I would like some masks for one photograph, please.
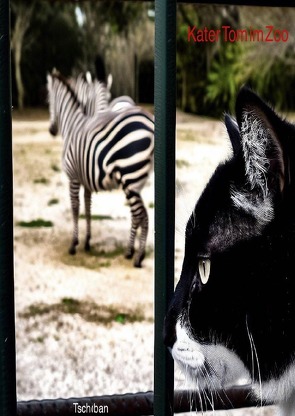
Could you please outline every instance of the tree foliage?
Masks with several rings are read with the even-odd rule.
[[[239,14],[237,6],[195,5],[189,5],[179,4],[178,9],[177,53],[178,85],[178,105],[184,110],[203,114],[216,115],[220,110],[220,104],[228,99],[223,97],[224,89],[222,92],[224,85],[220,83],[220,78],[227,79],[226,73],[230,66],[227,62],[227,58],[231,55],[231,51],[223,49],[219,42],[188,42],[188,27],[206,28],[210,28],[218,29],[223,25],[230,24],[233,28],[239,23]],[[232,89],[232,80],[227,85],[228,90],[226,96]],[[227,69],[223,68],[226,62]]]
[[[235,100],[237,91],[240,85],[240,81],[239,77],[240,71],[240,58],[242,54],[242,47],[237,43],[224,43],[220,49],[218,54],[214,60],[213,60],[208,73],[205,92],[205,102],[214,107],[217,113],[229,112],[234,113]]]
[[[14,84],[16,88],[13,88],[13,102],[15,106],[16,102],[21,109],[24,104],[36,105],[45,99],[44,87],[46,78],[46,73],[54,67],[58,67],[65,75],[69,75],[72,68],[82,54],[82,49],[80,31],[79,27],[75,18],[75,6],[72,4],[51,4],[46,1],[32,1],[11,0],[12,20],[12,48],[13,52],[12,66],[15,77],[13,77]],[[18,34],[18,21],[24,21],[21,35]]]
[[[151,64],[154,57],[154,23],[147,13],[155,7],[152,2],[115,1],[117,0],[69,2],[42,0],[11,0],[12,20],[13,105],[39,105],[45,97],[46,72],[56,67],[66,75],[76,75],[80,72],[89,70],[95,75],[95,59],[100,55],[105,63],[107,73],[112,73],[114,82],[112,91],[114,95],[129,94],[137,101],[139,81],[152,89],[152,80],[145,81],[144,77],[152,78]],[[267,99],[283,109],[294,109],[295,103],[292,91],[295,84],[295,9],[225,5],[207,5],[179,3],[177,9],[177,103],[182,110],[208,115],[219,116],[225,111],[233,111],[236,92],[242,84],[250,85]],[[225,42],[221,39],[217,42],[188,42],[188,27],[219,29],[225,24],[234,29],[255,28],[265,28],[270,23],[277,29],[286,29],[290,35],[287,42],[272,43],[262,42]],[[143,76],[138,73],[144,67]]]
[[[137,69],[144,59],[153,60],[153,23],[148,17],[147,11],[154,6],[150,3],[113,1],[53,2],[46,0],[11,0],[12,10],[12,28],[13,104],[21,108],[25,105],[36,105],[43,101],[46,93],[45,89],[46,73],[54,67],[58,68],[64,75],[75,75],[82,71],[90,71],[95,75],[95,60],[98,55],[104,59],[108,72],[112,72],[114,80],[113,93],[134,95],[136,89],[134,85],[138,78]]]
[[[182,109],[203,114],[219,116],[225,111],[233,111],[236,92],[244,83],[252,87],[266,99],[275,103],[277,107],[285,110],[294,108],[294,98],[292,92],[295,81],[295,43],[294,32],[295,10],[283,8],[222,6],[204,5],[205,6],[180,4],[178,8],[178,47],[177,54],[178,76],[178,104]],[[223,25],[227,25],[236,30],[241,29],[265,29],[271,24],[276,29],[286,29],[289,34],[288,42],[238,42],[232,43],[226,42],[221,38],[216,42],[191,43],[187,39],[188,25],[202,29],[205,27],[219,30]]]

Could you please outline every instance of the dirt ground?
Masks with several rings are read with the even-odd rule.
[[[90,253],[84,253],[85,219],[80,218],[80,244],[76,256],[69,256],[68,251],[72,230],[72,222],[67,178],[61,169],[62,138],[53,139],[48,132],[48,114],[45,109],[13,114],[14,177],[15,265],[15,286],[17,353],[17,387],[19,400],[98,395],[153,390],[153,339],[154,183],[152,176],[143,191],[143,197],[147,207],[150,221],[146,258],[142,269],[135,269],[131,261],[124,259],[123,253],[127,243],[130,224],[130,214],[122,191],[103,192],[93,196],[92,249]],[[230,152],[223,124],[219,121],[177,113],[177,146],[176,255],[175,276],[179,276],[182,260],[185,223],[196,200],[215,167]],[[183,388],[181,376],[176,376],[176,387]],[[256,413],[264,416],[274,414],[268,409],[263,413]],[[257,414],[236,411],[235,415]],[[81,199],[81,215],[85,211]]]

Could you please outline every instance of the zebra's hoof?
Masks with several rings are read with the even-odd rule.
[[[76,254],[76,250],[75,246],[71,246],[73,247],[70,247],[68,252],[69,252],[70,255],[75,255]]]
[[[138,268],[142,268],[142,262],[145,256],[145,253],[141,254],[139,257],[138,255],[134,262],[134,267]]]
[[[84,248],[85,251],[88,252],[90,251],[90,243],[88,242],[86,242]]]
[[[133,256],[135,251],[134,248],[128,248],[125,254],[125,258],[128,259],[132,259]]]

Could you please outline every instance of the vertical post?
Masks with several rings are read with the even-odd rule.
[[[14,281],[13,277],[14,273],[13,258],[13,213],[12,148],[11,105],[10,46],[10,9],[9,0],[0,0],[0,412],[1,416],[16,416],[16,392],[15,339],[14,308]]]
[[[155,7],[155,345],[154,398],[154,416],[168,416],[173,415],[174,379],[174,371],[173,360],[163,343],[163,324],[165,315],[174,290],[174,239],[175,217],[175,142],[176,80],[176,0],[155,0]]]

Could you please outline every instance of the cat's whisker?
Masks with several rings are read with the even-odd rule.
[[[224,406],[225,408],[226,404],[224,400],[219,392],[219,389],[214,386],[215,382],[214,380],[208,372],[208,376],[211,384],[214,388],[215,393]],[[223,387],[222,389],[223,393],[229,404],[230,404],[231,408],[234,408],[233,404],[227,394],[225,389]],[[217,379],[217,375],[212,365],[208,364],[212,373],[214,373]]]
[[[189,389],[187,392],[187,400],[189,401],[190,407],[190,412],[192,411],[193,405],[193,394]]]
[[[201,392],[201,387],[200,389],[198,378],[197,380],[197,391],[199,399],[200,406],[202,414],[204,413],[203,408],[203,402]]]
[[[255,374],[254,357],[253,340],[250,334],[249,328],[248,326],[247,315],[246,318],[246,322],[247,334],[249,339],[251,352],[251,362],[252,374],[251,379],[254,380],[255,378]]]
[[[214,414],[215,412],[215,407],[214,402],[213,393],[212,389],[210,389],[210,393],[211,399],[209,396],[206,390],[204,390],[204,394],[206,398],[207,398],[206,403],[208,402],[210,404],[211,408],[211,410],[212,410]],[[207,411],[208,411],[207,407],[206,410]]]
[[[195,413],[197,413],[197,402],[198,402],[197,398],[196,389],[194,389],[189,392],[190,398],[190,411],[191,413],[194,409],[194,406],[195,408]],[[194,405],[195,403],[195,406]]]
[[[257,365],[258,376],[259,384],[260,405],[260,412],[262,411],[263,403],[262,384],[260,368],[259,359],[256,347],[254,341],[253,337],[249,329],[248,323],[246,317],[246,326],[251,348],[252,368],[253,368],[252,373],[252,377],[253,383],[255,379],[254,366],[255,368],[254,359],[255,358]]]
[[[260,401],[260,408],[262,411],[263,403],[262,385],[262,384],[260,368],[259,360],[257,351],[252,334],[250,333],[251,338],[254,350],[256,362],[257,362],[258,377],[259,383]]]
[[[205,394],[207,398],[207,400],[210,404],[212,411],[215,412],[214,395],[213,397],[214,392],[216,395],[216,389],[214,385],[214,383],[206,367],[205,366],[202,372],[204,377],[206,381],[207,386],[208,386],[207,390],[209,390],[211,397],[211,401],[210,398],[209,398],[207,393],[205,390]]]
[[[207,402],[209,402],[212,408],[213,409],[214,409],[214,405],[212,405],[209,399],[207,394],[206,387],[207,385],[207,389],[209,389],[211,391],[210,387],[208,387],[209,385],[209,383],[207,377],[206,369],[201,368],[200,371],[204,380],[207,380],[206,382],[206,386],[202,388],[202,392],[204,397],[205,406],[206,410],[206,412],[208,411],[207,404]]]

